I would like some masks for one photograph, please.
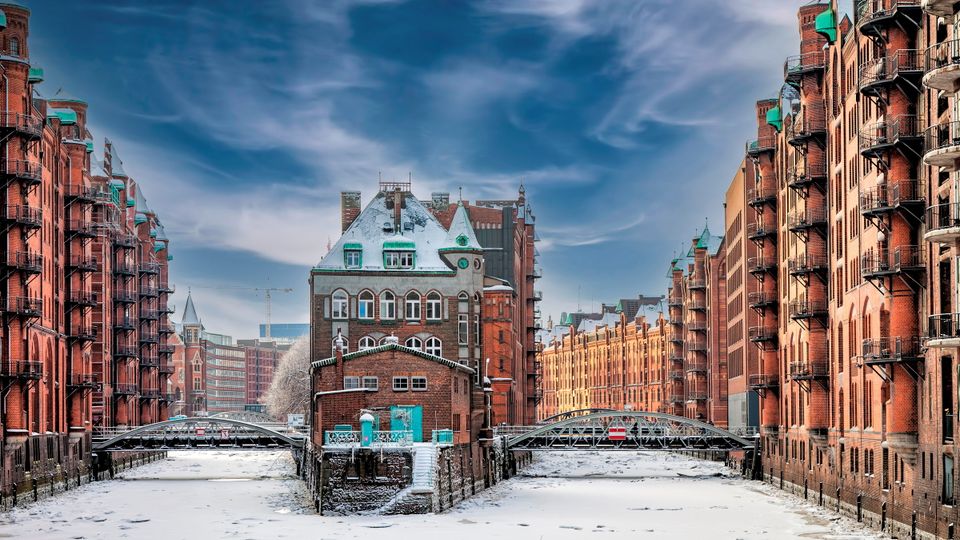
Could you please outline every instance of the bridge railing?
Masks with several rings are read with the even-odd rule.
[[[370,447],[409,447],[413,445],[413,431],[373,431],[370,443]],[[338,448],[358,448],[362,446],[362,435],[360,431],[335,431],[324,431],[324,447]]]

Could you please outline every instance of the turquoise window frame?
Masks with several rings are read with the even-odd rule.
[[[361,249],[344,249],[344,266],[347,268],[362,268],[363,264],[363,254]],[[355,254],[357,255],[357,264],[350,264],[350,256]]]

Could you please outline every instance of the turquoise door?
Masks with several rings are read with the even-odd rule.
[[[391,431],[412,431],[414,442],[423,442],[422,421],[422,406],[418,405],[401,405],[390,407]]]

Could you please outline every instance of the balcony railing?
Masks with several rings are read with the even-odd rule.
[[[912,49],[903,49],[895,51],[891,56],[874,59],[861,65],[859,72],[859,90],[866,95],[883,95],[886,87],[899,79],[906,82],[905,89],[918,89],[918,84],[923,72],[920,59],[920,51]]]
[[[829,377],[829,367],[826,361],[798,361],[790,363],[790,375],[792,380],[804,380],[823,379]]]
[[[778,302],[778,297],[776,293],[758,292],[750,292],[748,295],[748,306],[754,309],[760,309],[777,306]]]
[[[670,378],[674,380],[680,380],[684,379],[685,375],[683,370],[673,369],[671,369],[669,373],[670,373]]]
[[[754,374],[749,376],[749,386],[753,389],[758,390],[775,389],[779,389],[779,376],[775,374]]]
[[[707,308],[706,302],[702,300],[691,300],[687,305],[687,309],[694,311],[705,311]]]
[[[827,165],[826,161],[813,161],[808,157],[789,166],[787,171],[788,187],[795,190],[800,191],[806,190],[810,186],[816,184],[822,184],[826,182],[827,174]]]
[[[66,229],[69,234],[80,237],[92,238],[97,236],[97,229],[95,224],[91,221],[83,219],[75,219],[67,221]]]
[[[157,288],[155,287],[144,286],[139,289],[139,296],[144,297],[154,297],[158,296],[159,292]]]
[[[27,274],[37,274],[43,271],[43,258],[41,254],[28,251],[22,251],[11,254],[8,254],[5,258],[9,266]]]
[[[892,26],[909,26],[915,28],[919,27],[922,16],[922,12],[920,8],[920,0],[855,0],[855,7],[856,23],[861,32],[868,35],[883,36],[886,29]]]
[[[918,188],[918,180],[902,180],[884,184],[861,190],[859,197],[859,203],[861,214],[868,217],[874,217],[891,212],[898,208],[904,208],[910,213],[916,213],[918,218],[923,208],[924,198]]]
[[[158,343],[158,334],[154,333],[149,333],[141,332],[139,338],[139,342],[148,344],[152,343]]]
[[[863,278],[868,279],[880,278],[910,272],[924,271],[924,262],[923,251],[920,246],[900,246],[891,251],[885,250],[867,253],[861,256],[861,273]]]
[[[26,228],[37,229],[41,227],[42,223],[42,212],[39,208],[23,205],[7,205],[2,216],[3,221],[22,226]]]
[[[140,389],[139,399],[143,400],[147,400],[160,399],[162,393],[158,389],[150,388]]]
[[[688,281],[688,288],[692,290],[700,290],[705,289],[707,285],[706,280],[700,279],[692,279]]]
[[[113,385],[113,394],[117,396],[129,396],[136,395],[138,390],[137,385],[135,384],[120,383]]]
[[[159,273],[160,269],[160,265],[158,263],[150,262],[142,262],[139,266],[139,272],[143,274],[154,274]]]
[[[671,296],[668,300],[668,307],[682,307],[684,302],[682,297],[678,296]]]
[[[132,248],[136,247],[138,241],[135,235],[124,234],[120,234],[113,238],[113,243],[117,246],[127,248]]]
[[[168,364],[161,364],[158,370],[161,375],[171,375],[175,373],[175,369],[172,364],[166,363]]]
[[[6,113],[0,113],[0,128],[10,131],[29,136],[32,138],[39,137],[42,132],[44,121],[43,117],[18,113],[8,112]],[[0,55],[5,55],[1,50]]]
[[[775,189],[767,188],[752,188],[747,191],[747,204],[752,207],[755,208],[761,207],[765,205],[775,205],[777,198],[777,192]]]
[[[951,121],[929,126],[924,132],[924,162],[928,165],[947,168],[951,170],[957,170],[957,163],[960,158],[960,121]]]
[[[175,292],[176,288],[174,284],[162,283],[158,286],[159,293],[172,294]]]
[[[71,374],[68,384],[68,387],[76,390],[85,389],[99,389],[101,386],[99,374],[91,373],[86,374]]]
[[[159,367],[159,356],[150,354],[140,355],[139,362],[139,366],[146,369],[151,368],[155,368]]]
[[[705,401],[707,398],[707,393],[699,391],[688,391],[687,394],[687,401]]]
[[[132,331],[136,329],[136,325],[137,319],[130,317],[122,317],[114,320],[114,329],[122,331]]]
[[[37,380],[41,378],[43,373],[43,366],[42,362],[36,361],[11,360],[0,361],[0,377],[11,379],[18,379]]]
[[[165,342],[161,342],[158,349],[161,354],[171,354],[175,352],[175,345]]]
[[[885,364],[903,362],[915,362],[924,359],[919,335],[910,337],[887,337],[864,339],[862,343],[862,354],[866,364]]]
[[[114,358],[136,358],[138,354],[138,348],[134,345],[125,344],[121,344],[114,347],[113,354]]]
[[[827,315],[827,307],[826,302],[818,301],[812,301],[804,300],[791,302],[789,306],[789,313],[791,318],[797,320],[824,317]]]
[[[800,112],[794,115],[793,121],[788,129],[787,137],[788,143],[794,146],[803,146],[813,138],[826,136],[826,114],[824,105],[820,102],[803,106]]]
[[[792,232],[804,232],[814,228],[821,229],[826,228],[827,222],[827,217],[825,209],[815,208],[808,208],[804,210],[791,213],[788,217],[788,229]]]
[[[691,321],[686,324],[688,330],[696,332],[706,332],[707,328],[707,323],[704,321]]]
[[[99,268],[98,260],[94,257],[82,256],[72,256],[69,263],[69,267],[82,272],[93,272],[98,270]]]
[[[750,257],[747,261],[747,269],[750,274],[763,274],[772,272],[776,270],[778,266],[777,258],[771,257]]]
[[[84,325],[71,325],[69,332],[69,338],[74,340],[83,341],[92,341],[96,340],[97,335],[94,327],[90,325]]]
[[[747,141],[745,148],[745,153],[752,157],[757,157],[763,153],[776,151],[776,137],[772,136],[766,136],[753,140]]]
[[[960,345],[960,313],[938,313],[929,316],[928,323],[928,341],[927,343],[929,347],[947,346],[955,346]]]
[[[919,128],[918,118],[914,115],[899,115],[887,121],[865,125],[859,132],[859,145],[861,154],[867,157],[881,157],[886,152],[899,146],[909,148],[911,152],[919,154],[923,143],[923,135]]]
[[[776,225],[771,219],[770,222],[765,222],[761,221],[754,223],[748,223],[746,229],[748,238],[755,241],[769,238],[775,240],[777,231]]]
[[[778,330],[776,327],[768,326],[753,326],[748,329],[748,339],[754,343],[763,343],[776,341],[778,337]]]
[[[956,39],[932,45],[925,52],[925,74],[923,78],[923,83],[926,87],[951,93],[955,93],[960,85],[960,40]],[[950,4],[956,0],[949,0]]]
[[[159,317],[159,313],[157,310],[141,309],[139,315],[142,320],[157,320]]]
[[[784,78],[786,82],[794,85],[798,85],[803,75],[809,73],[824,69],[825,65],[825,56],[824,51],[820,50],[799,55],[791,56],[787,58],[784,64]]]
[[[129,304],[137,302],[137,295],[134,291],[130,290],[120,289],[114,289],[113,294],[113,298],[114,302],[122,304]]]
[[[67,300],[68,303],[80,306],[89,307],[95,306],[99,303],[98,294],[92,291],[84,290],[76,290],[69,293]]]
[[[5,177],[18,180],[30,185],[35,185],[42,182],[42,167],[39,161],[25,160],[16,160],[9,159],[0,161],[2,168],[2,172]]]
[[[6,312],[20,316],[35,318],[41,316],[42,312],[42,301],[40,298],[28,297],[8,297],[1,303],[5,308]]]
[[[788,271],[791,276],[800,277],[816,273],[821,274],[825,273],[828,269],[828,261],[826,255],[814,254],[807,254],[788,259]]]
[[[176,332],[174,327],[169,324],[165,325],[160,323],[158,331],[160,335],[166,335],[173,334]]]
[[[687,342],[688,351],[689,350],[693,352],[704,353],[707,351],[707,342],[703,339],[698,340],[691,340]]]
[[[64,198],[71,200],[75,200],[81,202],[89,202],[91,203],[95,201],[99,190],[95,186],[77,185],[68,185],[64,187]]]
[[[928,207],[926,213],[926,231],[923,239],[928,241],[949,244],[954,242],[960,238],[960,203],[943,203]]]
[[[344,447],[349,448],[370,446],[371,447],[409,447],[413,445],[413,431],[373,431],[370,441],[363,442],[360,431],[324,431],[324,447]]]
[[[132,276],[136,274],[136,267],[134,264],[125,262],[116,262],[113,267],[113,273],[119,275],[128,276]]]

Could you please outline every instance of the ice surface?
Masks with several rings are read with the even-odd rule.
[[[779,539],[790,538],[855,539],[886,538],[859,527],[856,523],[765,485],[736,478],[720,464],[693,460],[676,454],[594,452],[542,453],[524,475],[492,488],[442,515],[400,516],[324,517],[314,514],[301,483],[293,477],[293,464],[288,454],[281,452],[193,452],[171,453],[170,458],[122,473],[117,480],[95,483],[0,516],[0,537],[52,540],[74,538],[134,538],[139,540],[308,538],[313,539],[394,539],[401,538],[474,540],[496,538],[642,538]]]

